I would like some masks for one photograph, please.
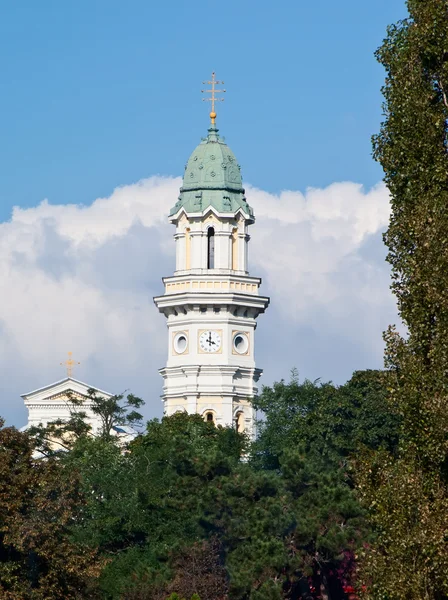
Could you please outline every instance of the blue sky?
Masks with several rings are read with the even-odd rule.
[[[227,87],[225,106],[219,106],[219,126],[243,165],[245,180],[268,191],[324,186],[336,180],[358,181],[369,187],[381,178],[381,170],[371,159],[370,135],[379,129],[382,73],[372,54],[384,36],[387,24],[405,16],[403,0],[314,0],[285,0],[278,2],[254,0],[151,2],[147,0],[78,0],[74,2],[21,0],[0,3],[0,218],[8,218],[12,205],[33,206],[45,198],[57,203],[88,202],[110,193],[114,187],[156,174],[177,175],[207,125],[206,106],[201,102],[200,85],[214,69]]]
[[[64,377],[60,364],[69,349],[82,364],[74,375],[93,386],[119,393],[128,388],[147,400],[146,416],[161,416],[161,379],[156,370],[165,364],[167,348],[166,326],[151,300],[162,292],[161,278],[174,271],[174,244],[166,216],[176,200],[185,163],[208,126],[209,107],[201,101],[202,82],[214,69],[227,88],[225,103],[218,106],[218,126],[237,157],[258,222],[252,227],[249,257],[251,275],[263,277],[263,293],[271,296],[271,306],[257,328],[256,359],[266,385],[287,375],[296,366],[302,376],[344,383],[355,369],[381,368],[383,351],[382,332],[398,319],[381,237],[389,216],[389,194],[381,183],[382,171],[371,157],[371,135],[378,131],[381,115],[381,87],[385,74],[372,55],[385,35],[387,25],[407,15],[403,0],[328,0],[240,1],[150,2],[146,0],[0,1],[0,386],[0,415],[20,427],[27,421],[21,394]]]

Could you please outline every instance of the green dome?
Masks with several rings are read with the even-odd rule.
[[[186,165],[180,195],[176,204],[170,212],[170,216],[174,215],[183,207],[187,213],[201,213],[211,205],[220,213],[234,213],[241,208],[245,213],[252,217],[253,213],[244,196],[245,192],[242,183],[240,168],[233,153],[224,141],[218,134],[218,130],[212,125],[209,129],[207,138],[203,139],[191,155]]]

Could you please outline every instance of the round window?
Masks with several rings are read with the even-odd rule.
[[[181,332],[176,335],[174,339],[174,348],[176,352],[176,353],[180,354],[184,353],[187,348],[187,337],[185,333]]]
[[[234,338],[233,343],[235,351],[239,354],[246,354],[248,350],[249,346],[249,341],[247,335],[243,333],[239,333],[234,336]]]

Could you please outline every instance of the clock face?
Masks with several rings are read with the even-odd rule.
[[[201,333],[199,339],[199,346],[203,352],[211,353],[219,351],[221,344],[221,337],[217,331],[208,330]]]

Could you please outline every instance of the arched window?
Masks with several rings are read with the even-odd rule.
[[[235,428],[238,433],[242,433],[245,429],[244,414],[243,412],[238,412],[235,417]]]
[[[191,243],[190,228],[187,227],[185,230],[185,269],[188,270],[191,268]]]
[[[215,259],[215,231],[213,227],[210,227],[207,232],[207,269],[214,269]]]
[[[205,416],[206,418],[206,422],[214,422],[214,416],[212,412],[207,412]]]
[[[232,255],[232,267],[230,267],[234,270],[238,270],[238,229],[234,228],[232,231],[231,245]]]

